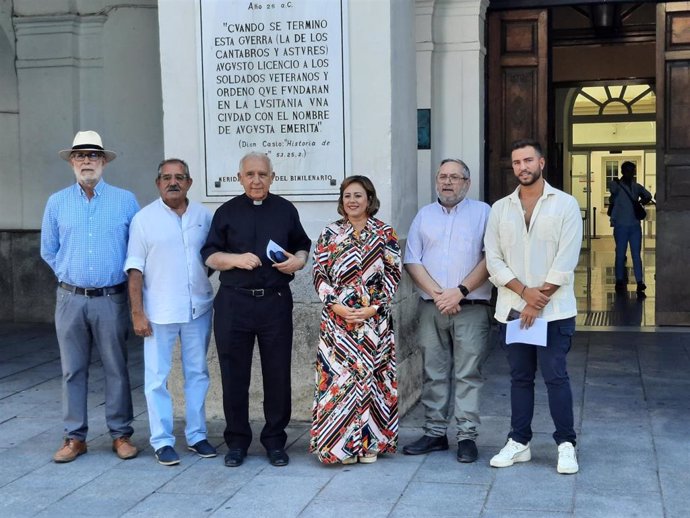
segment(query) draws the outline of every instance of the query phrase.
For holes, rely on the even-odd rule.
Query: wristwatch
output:
[[[458,287],[463,295],[463,297],[466,297],[470,292],[468,288],[462,284],[461,283]]]

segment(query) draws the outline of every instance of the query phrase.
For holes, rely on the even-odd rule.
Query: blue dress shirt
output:
[[[78,183],[55,193],[48,199],[42,222],[41,235],[41,256],[52,268],[59,281],[84,288],[95,288],[117,285],[127,280],[123,267],[126,255],[130,222],[139,209],[135,196],[130,192],[107,184],[103,179],[95,186],[93,199],[89,200]]]

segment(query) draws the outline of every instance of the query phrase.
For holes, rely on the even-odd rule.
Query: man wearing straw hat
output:
[[[86,440],[88,429],[87,402],[89,365],[94,346],[98,349],[104,372],[106,422],[113,441],[112,449],[122,460],[137,456],[137,448],[131,443],[133,412],[127,362],[126,339],[129,326],[126,275],[123,269],[126,254],[130,221],[139,209],[135,196],[130,192],[107,184],[102,178],[104,166],[116,158],[115,152],[104,149],[100,135],[93,131],[80,131],[75,136],[72,147],[59,152],[59,156],[70,163],[76,178],[76,183],[51,195],[47,203],[41,228],[41,256],[52,268],[58,280],[55,322],[61,358],[62,373],[64,441],[52,459],[58,463],[70,462],[87,451]]]

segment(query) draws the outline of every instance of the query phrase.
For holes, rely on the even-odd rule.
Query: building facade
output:
[[[473,173],[470,196],[490,202],[512,190],[508,143],[516,137],[539,137],[548,153],[547,179],[580,199],[587,236],[595,240],[605,234],[606,181],[615,175],[622,156],[637,160],[646,185],[653,187],[657,200],[653,220],[644,223],[661,268],[648,273],[656,276],[656,323],[668,325],[690,325],[690,283],[684,282],[681,267],[690,261],[690,245],[684,225],[690,217],[690,135],[687,95],[690,72],[690,7],[687,2],[609,2],[446,0],[343,0],[348,101],[346,110],[349,172],[372,177],[383,201],[379,216],[394,226],[403,240],[418,208],[434,199],[433,166],[447,156],[463,158]],[[210,200],[204,191],[206,160],[200,135],[202,119],[198,3],[191,0],[137,0],[123,4],[105,0],[0,0],[0,167],[4,183],[0,195],[0,286],[7,295],[0,300],[0,319],[12,321],[52,321],[54,280],[38,253],[41,215],[49,194],[73,182],[72,173],[57,156],[79,129],[96,129],[120,157],[105,170],[107,181],[135,192],[142,206],[155,198],[155,166],[165,156],[180,156],[189,162],[195,181],[190,195],[214,208],[223,200]],[[297,417],[307,418],[320,307],[306,270],[295,281],[296,348],[293,356]],[[396,309],[403,410],[416,400],[421,384],[421,359],[414,338],[416,296],[408,279],[400,290]],[[337,217],[333,199],[296,200],[306,231],[314,240],[323,226]],[[221,415],[220,399],[211,394],[209,415]]]

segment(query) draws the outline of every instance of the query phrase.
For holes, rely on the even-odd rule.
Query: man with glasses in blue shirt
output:
[[[457,461],[465,463],[474,462],[478,456],[476,442],[479,419],[479,392],[483,382],[481,367],[488,353],[491,290],[483,250],[483,239],[490,209],[486,203],[465,198],[471,184],[469,167],[459,159],[444,159],[436,174],[437,201],[422,208],[415,218],[409,231],[404,264],[420,293],[418,341],[423,354],[424,378],[421,400],[425,410],[424,436],[403,448],[404,454],[413,455],[448,449],[447,429],[452,414],[455,421],[458,446]]]
[[[89,366],[93,347],[98,349],[105,377],[105,406],[106,422],[113,442],[112,449],[122,459],[134,458],[139,450],[131,443],[133,412],[127,361],[126,340],[129,326],[126,275],[123,269],[131,220],[139,208],[135,196],[130,192],[107,184],[101,177],[106,164],[117,158],[115,152],[104,149],[100,135],[93,131],[81,131],[75,136],[72,148],[60,151],[59,156],[70,163],[76,178],[76,183],[51,195],[47,202],[41,229],[41,256],[53,270],[58,280],[55,322],[62,367],[64,441],[52,459],[58,463],[70,462],[87,452],[86,440],[88,429],[87,402]]]

